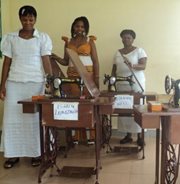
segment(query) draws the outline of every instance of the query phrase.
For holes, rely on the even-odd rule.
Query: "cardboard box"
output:
[[[32,101],[40,100],[41,99],[45,99],[45,95],[35,95],[37,96],[32,96]]]
[[[148,101],[147,106],[148,104],[148,109],[149,111],[158,112],[162,111],[162,103],[158,101]]]

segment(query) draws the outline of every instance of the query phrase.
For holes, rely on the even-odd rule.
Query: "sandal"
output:
[[[39,157],[34,157],[36,158],[32,158],[31,161],[31,165],[34,167],[36,167],[40,165],[41,163],[41,158]]]
[[[13,166],[19,162],[19,158],[10,158],[4,162],[4,167],[5,169],[9,169],[13,167]]]
[[[95,140],[91,139],[87,141],[87,144],[90,145],[94,145],[95,144]]]

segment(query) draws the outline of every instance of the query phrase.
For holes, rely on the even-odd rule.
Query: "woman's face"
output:
[[[74,26],[74,33],[77,35],[82,35],[85,31],[84,23],[82,21],[78,21]]]
[[[124,45],[125,46],[131,46],[133,44],[134,38],[133,39],[132,35],[128,34],[124,34],[122,37],[122,42]]]
[[[23,29],[27,31],[30,31],[34,29],[34,25],[36,22],[36,17],[32,15],[28,15],[26,16],[21,16],[20,19]]]

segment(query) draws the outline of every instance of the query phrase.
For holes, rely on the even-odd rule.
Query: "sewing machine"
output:
[[[81,97],[83,95],[84,83],[82,79],[83,78],[69,79],[71,78],[59,77],[47,75],[46,78],[46,86],[51,86],[52,90],[52,98],[65,98],[69,97],[67,93],[64,91],[63,86],[63,85],[70,84],[78,84],[76,85],[80,88],[80,92],[79,96]]]
[[[131,87],[134,83],[133,79],[133,75],[127,76],[129,77],[125,77],[117,76],[118,77],[107,75],[105,73],[104,78],[104,84],[108,83],[108,91],[112,92],[113,91],[117,91],[116,88],[116,83],[120,81],[125,81],[129,82],[129,84]]]
[[[179,108],[180,92],[180,79],[176,80],[172,79],[168,74],[165,78],[165,91],[167,94],[171,94],[170,93],[172,89],[174,90],[173,99],[172,106],[175,108]]]
[[[147,100],[150,99],[154,100],[155,99],[155,95],[153,95],[145,94],[143,88],[135,74],[133,70],[128,63],[124,61],[128,68],[131,73],[131,75],[126,77],[119,76],[115,77],[115,76],[104,75],[104,84],[108,83],[108,93],[116,97],[114,105],[114,109],[115,107],[113,114],[110,115],[110,124],[112,120],[112,117],[119,117],[123,116],[128,117],[133,117],[133,105],[142,104],[144,104],[146,98]],[[119,145],[114,147],[114,151],[116,152],[127,151],[128,153],[132,151],[133,152],[137,152],[140,150],[143,150],[143,154],[142,158],[145,158],[144,153],[144,145],[140,146],[140,148],[139,150],[138,145],[134,145],[132,148],[132,145]],[[128,82],[130,87],[131,87],[131,91],[117,91],[116,87],[116,83],[120,81],[126,81]],[[139,86],[140,90],[141,91],[135,92],[133,89],[133,84],[135,84],[135,81],[138,86]],[[131,104],[131,107],[126,107],[121,104]],[[144,129],[142,129],[142,138],[144,142]],[[129,99],[129,101],[127,100],[123,100],[125,99]],[[109,145],[110,149],[112,148]]]

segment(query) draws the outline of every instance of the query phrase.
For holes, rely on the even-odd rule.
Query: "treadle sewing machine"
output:
[[[47,83],[53,87],[53,92],[51,97],[45,97],[44,99],[40,99],[32,101],[31,99],[27,100],[24,100],[17,102],[23,105],[23,113],[32,113],[39,112],[39,118],[41,134],[41,143],[42,163],[39,171],[38,182],[41,182],[42,177],[46,170],[54,166],[55,166],[59,175],[66,176],[67,173],[69,177],[70,176],[83,176],[87,177],[93,174],[97,176],[96,177],[95,184],[99,184],[99,170],[101,166],[100,163],[100,150],[102,146],[102,141],[103,131],[102,133],[103,120],[102,116],[105,114],[111,114],[113,110],[114,97],[101,97],[99,91],[91,77],[81,62],[78,55],[73,51],[67,48],[67,52],[71,60],[76,68],[78,72],[82,79],[71,80],[64,78],[49,76],[47,78]],[[94,166],[89,167],[73,166],[64,166],[64,167],[56,165],[57,151],[57,128],[68,128],[72,129],[81,128],[89,128],[95,129],[95,161]],[[61,85],[61,84],[68,85],[72,83],[76,83],[78,86],[79,84],[80,94],[79,98],[70,96],[70,98],[65,94]],[[87,98],[81,98],[81,94],[82,94],[85,87],[87,88],[91,96]]]
[[[157,112],[149,110],[148,105],[136,105],[134,108],[134,118],[137,123],[143,128],[152,129],[156,129],[156,156],[155,161],[156,165],[155,174],[155,184],[176,184],[179,172],[180,145],[180,133],[179,135],[180,127],[180,110],[179,106],[180,92],[180,80],[173,80],[168,74],[165,78],[165,90],[167,94],[171,94],[170,93],[173,88],[173,94],[171,100],[167,103],[162,103],[162,110]],[[161,131],[159,130],[161,126]],[[160,136],[160,131],[162,135]],[[160,142],[160,137],[162,138]],[[161,144],[161,149],[159,148]]]
[[[165,78],[165,91],[167,94],[171,94],[170,93],[173,88],[174,92],[173,99],[172,103],[171,103],[174,108],[178,108],[180,104],[180,79],[176,80],[172,79],[168,74]]]
[[[104,84],[108,84],[108,91],[104,91],[100,94],[103,96],[114,96],[116,99],[114,105],[114,110],[113,114],[110,115],[110,123],[111,125],[112,117],[133,117],[134,114],[133,109],[133,105],[142,104],[146,103],[145,102],[145,97],[147,101],[156,99],[156,95],[153,93],[144,93],[144,90],[135,75],[133,71],[129,68],[132,74],[132,75],[125,77],[119,76],[115,76],[117,77],[104,74]],[[118,145],[114,146],[114,152],[119,152],[126,153],[137,152],[141,150],[143,150],[143,154],[142,158],[144,158],[144,145],[140,146],[139,146],[135,144],[129,144],[125,145]],[[133,89],[132,87],[135,82],[134,79],[135,79],[141,90],[141,92],[135,92],[132,90],[130,91],[118,92],[116,88],[116,83],[119,82],[124,81],[128,82],[131,89]],[[142,129],[142,139],[144,142],[144,129]],[[111,151],[112,151],[112,147],[108,144]]]
[[[46,84],[47,86],[51,86],[52,92],[52,98],[70,98],[70,96],[71,92],[68,93],[63,90],[63,85],[72,84],[76,84],[79,88],[80,90],[79,97],[83,96],[83,90],[85,85],[84,84],[83,80],[81,78],[71,79],[63,77],[60,77],[47,75],[46,78]]]
[[[127,77],[117,76],[118,77],[107,75],[105,73],[104,78],[104,84],[108,83],[108,91],[110,92],[117,91],[116,87],[116,83],[120,81],[125,81],[129,82],[129,84],[131,87],[134,83],[133,79],[133,75],[131,75]]]

